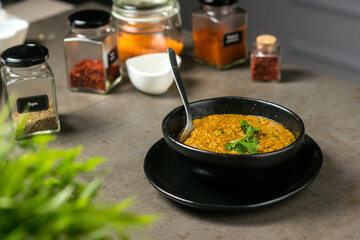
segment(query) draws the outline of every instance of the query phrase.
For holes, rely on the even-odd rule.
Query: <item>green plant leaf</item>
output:
[[[96,192],[99,188],[101,184],[101,182],[99,179],[95,179],[83,189],[79,195],[79,196],[75,203],[77,207],[84,207],[89,204],[92,199],[93,196],[95,196]]]
[[[96,167],[106,159],[99,157],[95,157],[87,159],[78,159],[82,151],[82,146],[66,149],[49,149],[48,144],[55,140],[55,136],[43,135],[16,141],[12,124],[5,122],[4,109],[0,114],[0,240],[11,240],[92,240],[129,239],[129,230],[141,230],[137,227],[147,226],[159,218],[158,214],[142,214],[129,212],[129,207],[134,203],[134,199],[128,199],[112,204],[104,204],[94,200],[99,194],[101,183],[100,176],[89,182],[80,181],[81,177],[89,172],[93,175],[98,174]]]

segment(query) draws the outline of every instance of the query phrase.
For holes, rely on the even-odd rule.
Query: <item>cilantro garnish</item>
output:
[[[225,145],[225,147],[228,151],[234,150],[240,153],[245,153],[249,152],[251,154],[255,154],[259,152],[257,151],[258,145],[258,141],[256,137],[251,135],[255,134],[253,133],[257,133],[261,132],[261,130],[250,125],[247,121],[243,120],[239,123],[241,124],[241,128],[245,134],[243,138],[232,141]]]

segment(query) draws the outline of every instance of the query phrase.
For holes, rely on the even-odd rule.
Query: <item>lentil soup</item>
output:
[[[243,120],[247,121],[250,125],[261,130],[260,132],[254,134],[258,141],[258,153],[265,153],[275,151],[283,148],[295,141],[295,137],[293,133],[280,124],[276,122],[266,118],[258,116],[243,115],[237,114],[215,114],[196,119],[193,122],[194,128],[189,138],[183,143],[189,146],[208,151],[219,153],[236,154],[241,154],[234,150],[226,150],[225,145],[232,141],[243,138],[245,134],[241,128],[240,122]]]

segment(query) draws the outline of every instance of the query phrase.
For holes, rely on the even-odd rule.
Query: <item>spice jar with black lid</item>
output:
[[[122,80],[122,75],[118,56],[115,30],[111,25],[111,16],[108,12],[100,10],[83,10],[71,14],[68,18],[71,29],[64,39],[64,43],[69,89],[73,91],[93,92],[97,93],[106,94]]]
[[[1,68],[1,74],[5,88],[6,98],[11,100],[15,98],[15,103],[11,110],[11,118],[14,122],[15,130],[17,134],[16,138],[21,138],[38,134],[48,134],[60,131],[60,125],[57,107],[55,80],[47,61],[49,55],[46,47],[36,44],[23,44],[8,49],[3,52],[1,56],[3,65]]]
[[[251,54],[251,79],[254,81],[260,80],[261,81],[270,81],[279,82],[281,78],[280,64],[281,62],[280,49],[280,45],[276,38],[271,35],[264,34],[257,37],[252,49]]]
[[[246,43],[247,21],[247,12],[239,7],[237,4],[238,0],[200,0],[201,7],[192,13],[192,27],[194,46],[194,56],[196,61],[210,65],[218,69],[226,69],[238,64],[246,62],[248,58],[247,46]]]

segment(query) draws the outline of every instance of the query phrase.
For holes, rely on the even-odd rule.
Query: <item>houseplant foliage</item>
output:
[[[85,160],[77,160],[81,151],[81,146],[70,149],[51,149],[47,146],[50,141],[54,140],[53,136],[45,135],[37,136],[20,141],[14,140],[14,135],[11,123],[5,121],[8,112],[4,110],[0,114],[0,240],[23,240],[72,239],[99,239],[103,240],[110,239],[129,239],[129,231],[133,231],[154,221],[158,217],[154,215],[146,215],[130,213],[128,207],[133,203],[133,199],[127,199],[112,205],[99,203],[93,199],[98,195],[101,182],[98,178],[90,182],[81,181],[79,176],[94,171],[98,164],[105,160],[101,158],[92,158]]]

